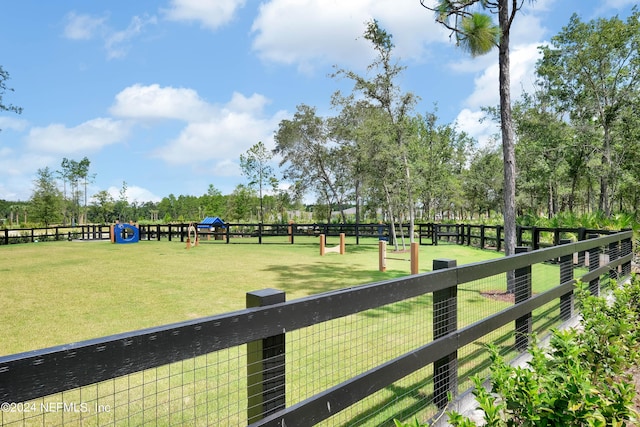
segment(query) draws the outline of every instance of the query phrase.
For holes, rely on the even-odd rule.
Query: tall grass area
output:
[[[386,273],[378,272],[378,242],[372,239],[355,246],[355,239],[347,239],[347,253],[343,255],[333,254],[319,255],[319,238],[296,237],[296,244],[244,244],[250,239],[242,239],[242,244],[225,244],[206,242],[187,250],[184,243],[145,241],[135,244],[117,245],[106,242],[55,242],[0,246],[0,323],[4,326],[0,341],[0,355],[4,355],[217,314],[245,308],[245,292],[266,288],[276,288],[286,292],[288,300],[326,291],[408,275],[410,262],[389,260]],[[420,247],[420,271],[429,271],[435,258],[456,258],[459,265],[503,256],[497,253],[453,245]],[[393,256],[409,259],[408,252]],[[328,244],[337,244],[337,238],[329,238]]]

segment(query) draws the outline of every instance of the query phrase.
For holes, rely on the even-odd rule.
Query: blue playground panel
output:
[[[139,242],[139,229],[133,225],[125,224],[115,224],[114,229],[115,243],[123,244],[134,243]]]

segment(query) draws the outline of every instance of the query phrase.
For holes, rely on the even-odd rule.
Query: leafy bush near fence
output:
[[[479,408],[484,414],[484,425],[492,427],[533,426],[637,426],[640,418],[634,407],[635,387],[629,369],[640,362],[640,280],[635,275],[630,282],[619,286],[613,282],[612,292],[607,296],[596,297],[591,295],[585,285],[578,283],[576,294],[582,317],[580,328],[552,332],[548,348],[542,348],[534,341],[529,350],[531,358],[527,367],[512,366],[505,361],[494,347],[489,348],[492,361],[489,387],[485,387],[484,379],[478,376],[474,377],[474,394]],[[461,427],[476,427],[476,423],[459,413],[452,411],[448,414],[450,425]],[[427,426],[414,419],[411,423],[404,424],[396,421],[398,427],[412,427]]]

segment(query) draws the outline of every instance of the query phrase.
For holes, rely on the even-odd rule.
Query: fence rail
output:
[[[356,244],[361,244],[360,238],[389,239],[389,224],[297,224],[225,223],[224,226],[206,227],[202,224],[195,224],[200,238],[228,243],[253,243],[257,237],[257,243],[285,243],[294,244],[296,236],[339,236],[342,232],[347,236],[356,237]],[[417,223],[416,228],[416,237],[421,245],[436,245],[440,242],[447,242],[501,251],[504,243],[503,226],[458,224]],[[81,225],[74,227],[62,226],[0,230],[0,244],[25,243],[65,240],[110,240],[110,225]],[[585,240],[590,234],[607,235],[617,231],[580,228],[553,228],[529,226],[517,226],[517,246],[530,246],[533,250],[558,245],[560,240],[568,238],[580,241]],[[141,240],[179,240],[183,243],[189,236],[189,227],[195,223],[178,223],[174,224],[138,224]],[[397,226],[403,229],[403,235],[408,236],[409,227],[407,223]],[[279,240],[269,239],[280,236]],[[249,237],[254,239],[243,239]]]
[[[14,355],[0,357],[0,402],[7,408],[34,408],[30,413],[0,412],[2,425],[132,425],[155,424],[283,426],[306,425],[389,425],[392,418],[431,417],[446,406],[448,392],[455,395],[469,387],[470,374],[486,372],[488,362],[482,345],[487,342],[499,343],[504,353],[515,356],[528,345],[531,332],[544,332],[573,315],[574,276],[586,283],[595,294],[608,281],[630,275],[633,233],[629,231],[573,242],[562,241],[556,247],[524,252],[508,257],[456,267],[455,260],[436,260],[431,272],[285,301],[285,293],[270,288],[247,294],[247,309],[230,313]],[[496,288],[506,297],[510,288],[514,298],[510,303],[489,298]],[[574,263],[580,253],[588,253],[585,267]],[[89,410],[70,411],[71,402]],[[50,410],[52,405],[62,402],[62,410]]]

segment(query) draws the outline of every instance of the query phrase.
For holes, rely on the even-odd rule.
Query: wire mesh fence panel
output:
[[[513,305],[513,291],[509,292],[507,285],[507,275],[504,273],[496,275],[462,284],[458,286],[458,327],[460,328],[472,324]]]
[[[458,351],[458,370],[457,393],[460,394],[472,388],[473,384],[471,380],[472,376],[477,375],[483,378],[488,378],[490,371],[491,361],[489,355],[488,346],[491,345],[496,348],[501,355],[507,360],[515,358],[519,353],[515,344],[515,332],[512,324],[508,324],[493,331],[487,334],[479,340],[462,347]]]
[[[432,339],[431,319],[432,315],[430,294],[395,303],[287,333],[287,375],[288,405],[295,404],[314,395],[423,345]]]
[[[246,354],[245,345],[124,376],[15,405],[14,411],[10,407],[0,412],[0,425],[5,426],[155,426],[202,426],[217,425],[238,426],[247,424],[246,393]]]
[[[373,394],[326,420],[318,424],[318,426],[361,427],[395,426],[393,419],[409,421],[415,417],[421,420],[428,420],[438,412],[437,406],[433,404],[433,369],[431,365],[421,369]]]

